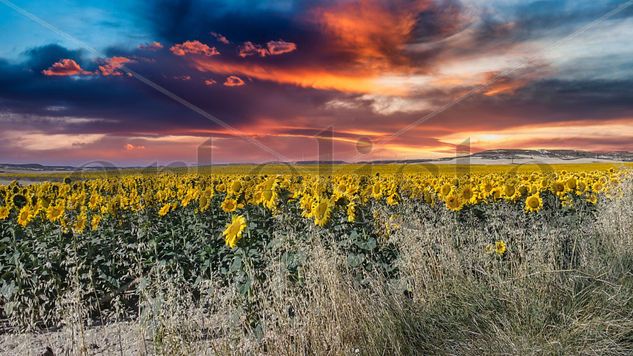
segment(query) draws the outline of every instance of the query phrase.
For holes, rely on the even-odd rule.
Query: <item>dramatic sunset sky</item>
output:
[[[121,165],[166,164],[175,161],[196,162],[197,146],[211,138],[215,162],[261,162],[275,160],[316,160],[318,133],[330,127],[332,131],[334,159],[353,160],[423,158],[454,155],[455,147],[469,139],[473,151],[496,148],[566,148],[596,151],[633,150],[633,8],[624,1],[600,0],[282,0],[266,1],[244,0],[154,1],[0,0],[0,163],[81,164],[99,159]],[[357,151],[357,140],[374,142],[372,149]]]

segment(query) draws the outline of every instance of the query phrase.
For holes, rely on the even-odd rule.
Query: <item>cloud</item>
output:
[[[87,75],[91,75],[94,73],[82,69],[80,65],[73,59],[62,59],[55,63],[49,68],[42,71],[42,74],[49,76],[70,76]]]
[[[227,77],[225,83],[224,81],[224,86],[230,87],[234,87],[241,86],[245,85],[245,83],[240,77],[236,76],[230,76],[228,77]]]
[[[249,41],[248,41],[239,47],[239,56],[243,58],[250,56],[257,55],[261,57],[265,57],[270,54],[269,53],[267,49],[263,48],[259,45],[253,43]]]
[[[230,42],[227,37],[226,37],[221,34],[215,32],[211,32],[211,35],[219,42],[225,44],[230,44]]]
[[[174,54],[178,56],[184,56],[188,54],[194,54],[208,56],[215,56],[221,54],[215,47],[211,47],[196,40],[192,41],[186,41],[180,44],[176,44],[169,49]]]
[[[287,42],[283,40],[279,40],[277,41],[269,41],[266,46],[266,48],[260,45],[254,43],[250,41],[244,42],[239,48],[239,56],[243,58],[250,56],[256,55],[260,57],[265,57],[273,55],[280,55],[292,52],[297,49],[297,45],[291,42]]]
[[[79,136],[71,134],[50,134],[49,132],[27,131],[16,131],[14,132],[5,132],[4,134],[11,137],[10,141],[21,149],[29,151],[46,151],[60,149],[73,149],[97,142],[106,136],[103,134],[89,134]]]
[[[211,136],[223,140],[217,153],[225,161],[257,161],[275,159],[242,141],[230,132],[135,80],[110,80],[98,67],[110,65],[108,73],[122,73],[115,56],[134,60],[134,70],[210,114],[239,129],[240,135],[255,137],[288,156],[299,159],[316,151],[314,135],[329,125],[335,128],[335,154],[343,159],[356,155],[354,140],[363,135],[378,140],[410,124],[514,67],[527,63],[524,69],[514,71],[384,146],[375,145],[376,158],[428,157],[440,150],[445,157],[469,133],[484,148],[509,145],[533,147],[563,145],[559,137],[578,147],[625,148],[633,132],[625,129],[633,115],[633,73],[631,63],[633,48],[625,39],[633,30],[633,19],[618,16],[551,51],[551,44],[604,10],[604,4],[577,4],[568,0],[523,7],[514,0],[498,7],[500,1],[420,0],[340,0],[288,1],[288,7],[220,0],[162,0],[145,3],[154,10],[142,12],[151,16],[144,38],[158,39],[171,51],[129,46],[105,48],[107,58],[96,61],[90,54],[53,45],[34,48],[23,53],[21,58],[0,59],[0,133],[9,132],[14,143],[22,132],[79,137],[98,134],[106,137],[88,145],[54,146],[47,152],[0,148],[0,157],[12,160],[79,160],[99,158],[123,162],[196,156],[196,138],[203,141]],[[77,70],[95,74],[88,81],[66,76],[52,80],[41,74],[61,59],[73,59]],[[147,148],[127,153],[121,151],[129,144]],[[185,137],[190,144],[168,141],[164,137]],[[217,45],[224,55],[207,55],[217,52],[210,44]],[[208,39],[210,45],[184,39]],[[566,128],[571,121],[576,128],[567,134]],[[601,129],[609,129],[609,134],[599,138]],[[245,85],[242,89],[226,88],[230,85]],[[615,126],[614,119],[629,120]],[[547,127],[548,133],[532,127]],[[173,79],[191,77],[190,82]],[[524,62],[537,55],[540,60]],[[547,72],[534,74],[543,66]]]
[[[105,59],[104,64],[99,66],[99,70],[103,76],[120,76],[124,74],[121,71],[117,70],[121,68],[127,63],[131,63],[134,61],[125,57],[115,56],[110,58]]]
[[[294,51],[297,49],[297,45],[291,42],[287,42],[283,40],[279,40],[277,41],[269,41],[267,44],[268,53],[271,55],[279,55],[289,53]]]
[[[127,151],[144,150],[145,150],[145,146],[139,145],[135,145],[128,143],[125,146],[125,150]]]
[[[164,48],[164,47],[160,42],[156,41],[153,42],[145,44],[141,44],[139,47],[139,49],[144,50],[155,51]]]
[[[311,20],[322,27],[324,34],[331,43],[328,47],[335,51],[343,53],[350,57],[355,65],[366,66],[381,70],[385,70],[404,65],[409,61],[404,51],[405,44],[412,40],[411,35],[416,27],[418,18],[421,12],[429,7],[429,0],[397,0],[390,2],[375,0],[365,1],[350,1],[331,3],[315,7],[311,13]]]
[[[379,93],[390,95],[405,94],[407,89],[402,86],[380,81],[378,76],[370,72],[335,72],[322,67],[313,68],[307,67],[297,67],[281,68],[267,64],[235,63],[224,61],[213,61],[202,59],[193,59],[194,66],[200,71],[221,74],[231,74],[235,73],[261,80],[284,84],[289,84],[305,88],[312,88],[324,90],[334,90],[353,93]]]
[[[192,77],[189,75],[182,75],[178,76],[174,76],[173,79],[177,80],[186,81],[191,80]]]

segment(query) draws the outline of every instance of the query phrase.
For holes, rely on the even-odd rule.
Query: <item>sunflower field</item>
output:
[[[513,223],[531,226],[555,216],[579,225],[594,214],[600,202],[612,199],[620,193],[619,186],[631,175],[626,167],[578,166],[572,169],[562,165],[548,171],[536,169],[509,172],[511,167],[478,168],[466,174],[442,171],[437,174],[425,173],[393,172],[389,168],[369,174],[354,172],[352,168],[338,169],[327,177],[311,171],[298,174],[201,173],[169,172],[158,174],[126,174],[115,177],[73,177],[24,185],[16,181],[0,187],[0,318],[15,328],[29,329],[57,325],[62,318],[59,311],[70,298],[89,306],[84,312],[87,319],[104,318],[115,310],[126,315],[137,315],[140,296],[156,273],[167,279],[176,278],[198,295],[207,281],[234,286],[253,328],[258,325],[258,307],[249,302],[254,293],[253,285],[266,278],[264,271],[271,255],[276,256],[294,283],[302,284],[302,267],[311,262],[297,247],[316,235],[325,247],[345,256],[346,266],[358,286],[365,286],[367,273],[376,272],[393,281],[399,277],[399,246],[392,241],[392,236],[403,230],[414,231],[418,228],[403,206],[429,222],[448,217],[462,224],[486,226],[490,206],[502,206],[513,214]],[[513,259],[513,237],[501,238],[491,232],[489,241],[475,247],[483,257],[495,261]],[[293,236],[279,244],[280,236]]]

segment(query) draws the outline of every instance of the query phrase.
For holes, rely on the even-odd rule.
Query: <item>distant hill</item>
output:
[[[606,152],[594,152],[575,150],[551,150],[498,149],[483,151],[468,155],[435,159],[378,160],[356,162],[363,164],[404,164],[427,163],[450,163],[455,160],[463,160],[470,159],[472,163],[481,162],[485,162],[493,164],[497,161],[505,163],[511,163],[554,160],[559,161],[564,161],[601,162],[601,161],[608,162],[612,161],[621,162],[633,162],[633,152],[620,151]],[[24,171],[37,172],[53,172],[76,171],[78,168],[71,166],[49,166],[38,164],[0,164],[0,172]],[[320,161],[296,161],[288,164],[303,165],[315,165],[321,163]],[[103,171],[104,167],[82,167],[81,171]],[[338,161],[327,161],[332,164],[344,164],[349,162],[337,160]],[[214,165],[217,166],[225,166],[242,165],[240,164],[225,164]],[[284,164],[282,161],[277,163]]]
[[[572,160],[585,158],[588,159],[602,160],[623,161],[628,162],[633,161],[633,152],[618,151],[612,152],[594,152],[574,150],[529,150],[507,149],[498,149],[479,152],[471,155],[471,157],[477,157],[491,159],[523,159],[528,158],[532,159],[545,158],[567,160]]]
[[[71,171],[77,169],[72,166],[47,166],[39,164],[0,164],[0,169],[7,170],[15,170],[38,171]]]
[[[458,159],[470,159],[492,161],[527,161],[542,161],[551,160],[570,161],[579,160],[604,161],[633,162],[633,152],[620,151],[608,152],[594,152],[575,150],[545,150],[501,149],[483,151],[468,155],[453,157],[447,157],[436,159],[419,159],[397,160],[387,160],[365,161],[359,163],[390,164],[408,164],[421,163],[446,162]]]

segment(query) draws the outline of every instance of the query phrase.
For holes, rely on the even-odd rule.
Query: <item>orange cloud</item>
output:
[[[83,70],[78,63],[71,59],[62,59],[55,63],[49,68],[42,71],[42,74],[49,76],[68,76],[87,75],[91,75],[94,73]]]
[[[178,56],[184,56],[187,54],[195,54],[207,56],[215,56],[221,53],[214,47],[210,47],[207,45],[196,40],[192,41],[187,41],[180,44],[176,44],[169,49],[174,54]]]
[[[134,145],[129,143],[125,145],[125,147],[126,151],[143,150],[145,149],[145,146],[139,145]]]
[[[119,76],[123,74],[117,70],[122,67],[127,63],[134,62],[130,59],[125,57],[116,57],[116,56],[105,60],[105,64],[99,66],[99,70],[103,76]]]
[[[501,77],[495,78],[499,74],[492,72],[494,73],[486,73],[485,78],[484,84],[493,81],[486,89],[486,90],[483,94],[486,96],[495,96],[503,94],[508,95],[514,94],[516,91],[529,84],[533,80],[537,78],[535,74],[528,75],[524,74],[524,76],[518,77]]]
[[[224,86],[231,87],[236,87],[245,85],[245,82],[240,78],[236,76],[229,76],[230,77],[227,77],[225,83],[224,81]]]
[[[215,80],[211,79],[208,79],[204,81],[204,84],[208,86],[211,86],[217,83]]]
[[[429,6],[429,0],[399,0],[388,2],[377,0],[365,0],[363,1],[343,2],[334,6],[317,8],[312,15],[312,19],[322,26],[327,34],[331,37],[334,45],[341,51],[349,53],[357,58],[357,64],[381,70],[390,69],[394,63],[406,62],[406,57],[403,52],[404,47],[409,39],[416,24],[418,14]]]
[[[194,65],[198,70],[220,74],[238,74],[249,77],[272,82],[296,85],[301,87],[330,90],[354,93],[372,93],[377,92],[392,95],[401,95],[407,93],[407,89],[399,85],[392,85],[380,81],[378,77],[368,72],[359,72],[351,74],[342,74],[331,72],[323,68],[287,68],[283,69],[257,65],[250,63],[246,64],[230,63],[200,59],[194,59]]]

